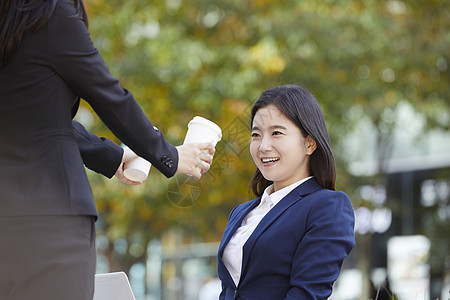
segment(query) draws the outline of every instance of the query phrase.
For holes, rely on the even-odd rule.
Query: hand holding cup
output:
[[[214,146],[221,140],[222,134],[220,127],[211,121],[202,117],[196,116],[188,123],[188,130],[183,145],[177,147],[179,154],[178,172],[193,176],[197,179],[200,179],[201,175],[208,171],[215,151]]]
[[[202,175],[208,171],[212,162],[213,156],[215,151],[213,145],[209,143],[204,143],[200,144],[194,143],[196,144],[185,144],[177,147],[179,159],[177,172],[179,173],[186,174],[192,176],[196,179],[200,179]]]
[[[151,167],[151,163],[141,157],[137,156],[132,150],[127,147],[123,151],[134,154],[134,157],[125,161],[123,168],[123,175],[128,179],[134,182],[141,182],[146,180]]]

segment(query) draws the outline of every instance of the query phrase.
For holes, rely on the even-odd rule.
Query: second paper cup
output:
[[[144,159],[140,157],[138,157],[124,164],[124,176],[131,180],[136,181],[142,181],[146,180],[151,167],[151,163]]]

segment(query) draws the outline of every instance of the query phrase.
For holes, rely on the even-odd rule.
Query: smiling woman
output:
[[[255,114],[253,121],[252,134],[252,141],[250,147],[250,151],[257,168],[262,174],[265,179],[273,182],[273,190],[277,191],[304,178],[310,176],[309,164],[310,158],[316,148],[316,143],[308,134],[305,138],[301,130],[280,111],[277,106],[272,104],[258,110]],[[296,148],[300,151],[291,151]]]
[[[335,191],[335,165],[322,112],[318,103],[311,93],[296,85],[287,85],[270,89],[263,93],[253,107],[251,115],[252,141],[250,147],[250,152],[257,168],[255,175],[251,182],[251,188],[258,198],[237,206],[231,213],[219,247],[218,260],[218,273],[222,283],[221,299],[326,299],[331,295],[333,282],[338,278],[342,262],[348,255],[355,244],[354,235],[354,213],[348,196],[341,192]]]
[[[335,180],[336,174],[334,158],[330,145],[328,134],[324,118],[318,102],[310,92],[298,86],[290,85],[270,89],[264,92],[252,108],[251,117],[252,128],[254,127],[255,118],[259,119],[262,123],[270,121],[274,122],[274,117],[285,118],[284,122],[288,122],[299,130],[303,138],[307,139],[309,143],[314,143],[314,151],[310,154],[309,171],[319,182],[322,187],[335,191]],[[261,196],[265,188],[273,183],[270,179],[264,177],[259,168],[257,168],[251,183],[252,190],[257,196]],[[297,148],[295,146],[291,151]]]

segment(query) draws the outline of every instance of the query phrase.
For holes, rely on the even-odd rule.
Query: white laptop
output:
[[[112,272],[114,273],[95,274],[95,289],[94,296],[93,300],[135,300],[127,275],[123,272]]]

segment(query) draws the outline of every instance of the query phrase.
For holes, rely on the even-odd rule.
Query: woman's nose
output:
[[[272,143],[270,138],[264,137],[261,140],[261,145],[260,143],[259,150],[262,152],[266,152],[271,150],[272,148]]]

